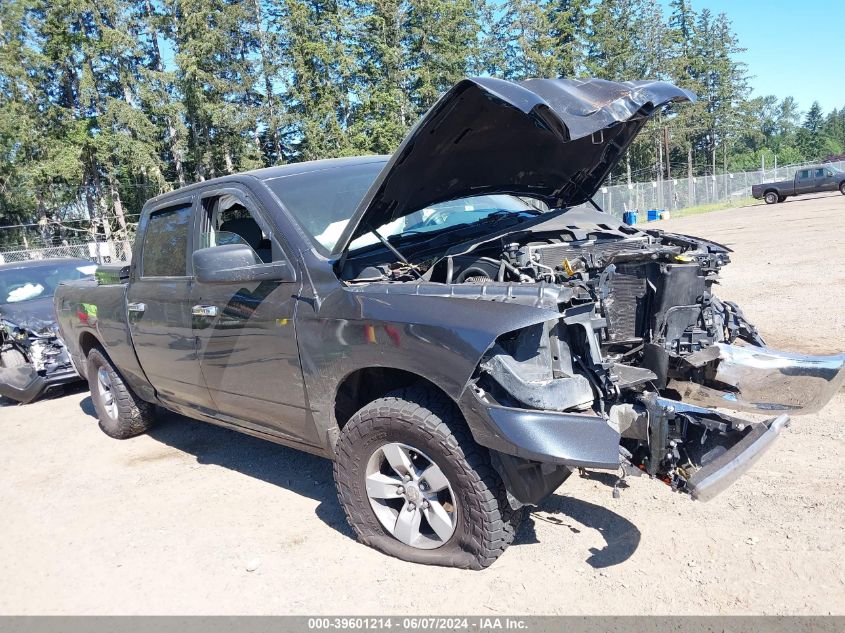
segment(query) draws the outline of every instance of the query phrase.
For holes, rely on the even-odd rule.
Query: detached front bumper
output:
[[[73,367],[59,370],[43,375],[37,372],[29,365],[9,368],[0,368],[0,396],[25,404],[32,402],[51,388],[80,380],[80,376]]]
[[[459,405],[477,442],[495,451],[502,466],[497,466],[511,492],[521,502],[532,503],[546,494],[573,468],[616,470],[627,461],[701,501],[712,499],[748,470],[772,444],[793,414],[811,413],[823,407],[842,387],[845,377],[845,355],[811,356],[780,352],[762,347],[718,344],[692,368],[689,381],[672,380],[667,386],[681,397],[672,400],[652,391],[640,392],[616,401],[609,420],[595,414],[584,414],[502,406],[477,387],[467,388]],[[716,409],[779,414],[763,422],[739,419]],[[629,440],[647,448],[646,454],[620,456],[620,444],[630,446]],[[624,414],[614,415],[617,404],[627,408]]]
[[[789,418],[785,413],[764,423],[753,423],[742,439],[720,456],[703,466],[693,474],[687,482],[687,490],[693,499],[701,501],[708,501],[726,489],[752,466],[772,444],[782,429],[789,425]]]
[[[818,412],[845,384],[845,354],[825,356],[801,355],[754,346],[740,346],[718,343],[718,358],[710,361],[703,367],[704,377],[703,384],[688,381],[670,380],[667,386],[677,391],[684,402],[705,406],[757,413],[780,411],[788,412],[792,415]]]

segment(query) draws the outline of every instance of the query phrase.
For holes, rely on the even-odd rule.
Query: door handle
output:
[[[196,305],[192,307],[191,312],[193,316],[204,317],[214,317],[218,316],[219,312],[219,308],[217,306],[207,305]]]
[[[132,302],[127,304],[127,308],[129,312],[143,313],[146,309],[146,304],[141,302]]]

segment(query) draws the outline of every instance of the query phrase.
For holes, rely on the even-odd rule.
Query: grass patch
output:
[[[672,218],[677,218],[706,213],[731,208],[738,208],[750,206],[755,204],[759,204],[759,201],[751,197],[747,197],[734,200],[689,207],[670,212]]]

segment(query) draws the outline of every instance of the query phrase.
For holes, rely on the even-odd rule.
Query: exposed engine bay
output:
[[[735,304],[718,299],[713,292],[721,268],[730,261],[728,248],[705,240],[622,225],[606,214],[570,211],[556,218],[554,232],[546,232],[547,223],[456,245],[433,255],[425,251],[402,261],[374,262],[372,255],[346,263],[345,272],[354,271],[349,284],[367,284],[404,285],[423,295],[447,292],[453,295],[556,307],[561,317],[501,336],[480,363],[472,385],[479,397],[504,406],[598,416],[619,432],[622,472],[646,473],[701,500],[712,497],[728,483],[704,485],[714,469],[730,469],[737,455],[729,449],[758,440],[771,428],[788,423],[786,414],[760,423],[734,417],[710,407],[774,414],[810,412],[825,404],[830,375],[840,376],[841,360],[832,362],[827,375],[818,365],[819,357],[788,356],[765,348],[763,340]],[[806,379],[807,390],[796,391],[793,383],[780,390],[772,375],[792,371]]]
[[[37,331],[0,319],[0,394],[13,400],[25,403],[32,401],[54,384],[61,384],[76,379],[78,375],[72,363],[66,347],[59,337],[56,326],[47,324]]]

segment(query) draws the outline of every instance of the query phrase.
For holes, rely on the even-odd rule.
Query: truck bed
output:
[[[795,188],[793,179],[766,183],[753,185],[751,190],[753,198],[762,198],[766,191],[773,190],[777,191],[779,195],[795,195]]]
[[[127,283],[119,281],[119,266],[98,267],[97,279],[66,283],[59,286],[56,291],[54,301],[59,327],[77,370],[83,377],[87,377],[87,354],[92,347],[97,346],[105,350],[116,366],[120,368],[129,385],[142,392],[149,391],[148,383],[135,354],[127,319],[126,301]]]

